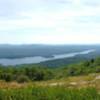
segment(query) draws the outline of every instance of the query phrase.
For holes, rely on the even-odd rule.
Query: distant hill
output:
[[[39,56],[46,57],[48,57],[46,58],[51,57],[55,54],[63,54],[67,53],[78,52],[91,49],[95,49],[97,50],[97,54],[94,55],[100,55],[100,46],[98,45],[87,45],[89,46],[83,45],[39,45],[41,44],[35,45],[36,44],[32,45],[10,45],[4,44],[6,45],[0,45],[0,58],[12,58],[10,59],[14,58],[18,58],[29,57]]]

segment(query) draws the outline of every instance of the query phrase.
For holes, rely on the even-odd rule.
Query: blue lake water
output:
[[[85,50],[87,51],[76,52],[63,54],[55,55],[54,54],[52,58],[47,58],[39,56],[33,57],[17,58],[15,59],[5,59],[7,58],[3,59],[0,59],[0,64],[7,66],[8,65],[14,65],[27,64],[32,64],[33,62],[33,64],[42,62],[47,61],[53,60],[66,58],[70,58],[74,57],[78,55],[83,55],[88,54],[96,51],[94,50]]]

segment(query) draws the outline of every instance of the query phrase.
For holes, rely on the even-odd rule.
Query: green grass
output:
[[[43,87],[33,86],[35,87],[31,87],[16,89],[1,89],[0,92],[0,100],[100,100],[100,95],[96,89],[91,87],[89,88],[83,88],[79,89],[71,88],[67,88],[62,86],[50,87]]]
[[[15,82],[10,82],[0,81],[0,100],[100,100],[100,80],[99,78],[100,74],[96,73],[92,74],[91,74],[83,76],[78,76],[68,77],[58,80],[41,81],[25,83],[20,84]],[[72,83],[76,83],[77,84],[72,84]]]

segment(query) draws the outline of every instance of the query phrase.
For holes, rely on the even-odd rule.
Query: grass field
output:
[[[42,81],[41,81],[25,83],[21,84],[14,82],[8,82],[0,81],[0,100],[100,100],[100,74],[88,74],[90,75],[81,76],[77,76],[64,78],[59,80]]]
[[[0,100],[100,100],[100,95],[96,89],[91,87],[92,88],[88,87],[90,88],[83,88],[79,89],[71,88],[70,89],[62,86],[48,87],[38,87],[34,86],[36,87],[31,87],[16,89],[1,89],[0,92]]]

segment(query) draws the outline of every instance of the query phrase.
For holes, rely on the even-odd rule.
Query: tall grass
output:
[[[75,89],[71,89],[59,86],[57,88],[57,86],[55,87],[30,87],[26,88],[14,89],[1,89],[0,92],[0,100],[100,100],[100,95],[96,89],[94,88],[89,88]]]

